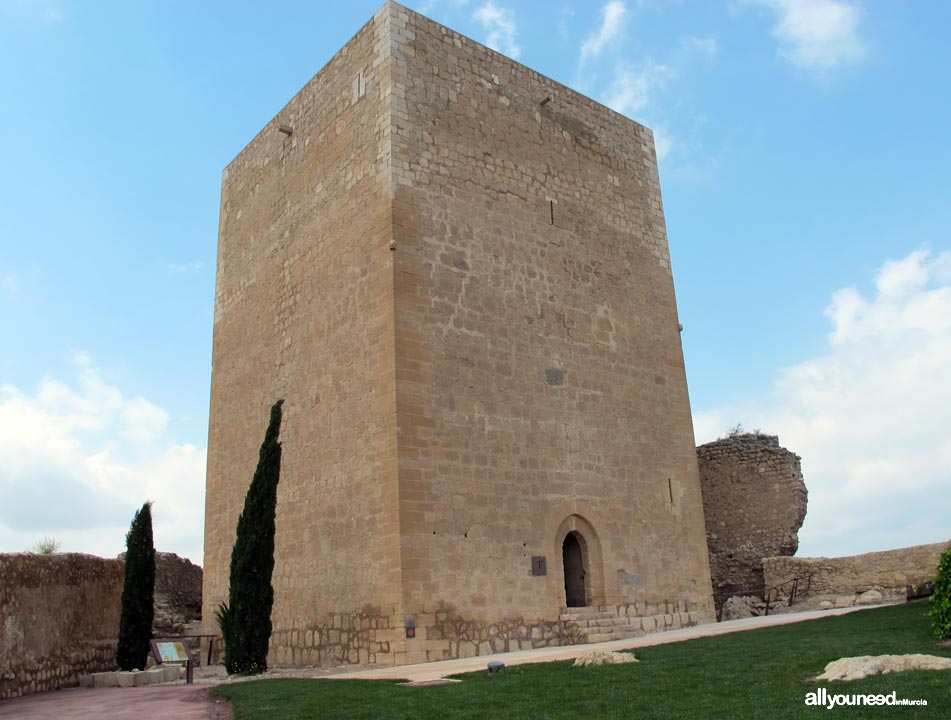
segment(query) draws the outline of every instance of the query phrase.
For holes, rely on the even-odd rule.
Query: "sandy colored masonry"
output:
[[[365,663],[405,664],[640,634],[713,620],[701,495],[653,136],[648,129],[396,3],[387,3],[261,131],[222,174],[206,504],[203,617],[206,632],[215,632],[214,610],[226,596],[234,532],[273,401],[284,397],[283,462],[278,498],[271,666]]]

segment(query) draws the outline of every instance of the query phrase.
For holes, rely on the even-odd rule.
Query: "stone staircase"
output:
[[[619,616],[613,606],[590,606],[562,608],[560,619],[564,626],[567,638],[571,644],[595,643],[628,638],[646,634],[640,617]]]

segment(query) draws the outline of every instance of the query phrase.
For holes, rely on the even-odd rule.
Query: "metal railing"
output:
[[[719,591],[714,593],[715,604],[719,609],[717,613],[717,620],[721,621],[723,605],[729,597],[744,596],[753,596],[762,598],[765,604],[765,615],[769,615],[771,609],[777,607],[782,603],[792,607],[798,595],[806,595],[810,592],[812,575],[810,574],[796,577],[766,589],[762,586],[725,592]],[[782,590],[789,585],[789,596],[787,601]]]
[[[764,598],[766,605],[765,614],[769,615],[773,593],[775,590],[776,596],[776,604],[780,601],[781,595],[779,589],[788,585],[790,586],[789,597],[786,606],[792,606],[795,601],[796,596],[800,589],[800,583],[805,580],[805,588],[801,594],[808,594],[811,588],[811,582],[812,574],[794,578],[767,589],[764,593]]]

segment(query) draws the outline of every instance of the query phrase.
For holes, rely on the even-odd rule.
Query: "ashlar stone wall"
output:
[[[78,685],[80,675],[113,669],[119,624],[124,563],[115,559],[106,559],[80,554],[39,555],[23,553],[0,555],[0,699]]]
[[[806,514],[807,492],[801,471],[800,457],[780,446],[778,437],[760,434],[739,434],[699,446],[697,450],[712,584],[718,608],[730,593],[761,594],[765,587],[772,585],[764,579],[762,558],[794,555],[798,547],[798,533]]]
[[[696,459],[653,136],[648,129],[475,42],[414,13],[396,11],[401,42],[393,47],[394,127],[393,196],[397,406],[403,594],[407,610],[427,619],[407,648],[407,661],[448,657],[474,650],[565,642],[559,615],[566,602],[562,544],[569,531],[583,544],[587,605],[644,608],[680,604],[700,618],[708,616],[710,599]],[[532,575],[532,557],[547,558],[547,575]]]
[[[204,623],[214,633],[214,608],[225,598],[235,525],[253,472],[271,402],[284,397],[282,473],[278,491],[271,664],[410,663],[511,646],[557,644],[568,640],[560,617],[566,601],[563,544],[570,533],[581,547],[585,604],[650,610],[677,606],[677,623],[713,619],[701,495],[653,138],[649,129],[391,1],[351,39],[225,170],[222,182],[206,503]]]

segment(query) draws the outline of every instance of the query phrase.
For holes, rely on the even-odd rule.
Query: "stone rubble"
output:
[[[901,655],[861,656],[840,659],[827,664],[823,673],[815,679],[821,681],[847,681],[860,679],[873,675],[914,670],[951,670],[951,658],[920,654]]]
[[[620,664],[635,663],[639,662],[635,657],[633,653],[615,652],[600,650],[594,650],[585,653],[577,657],[573,663],[573,667],[587,667],[614,664]]]

